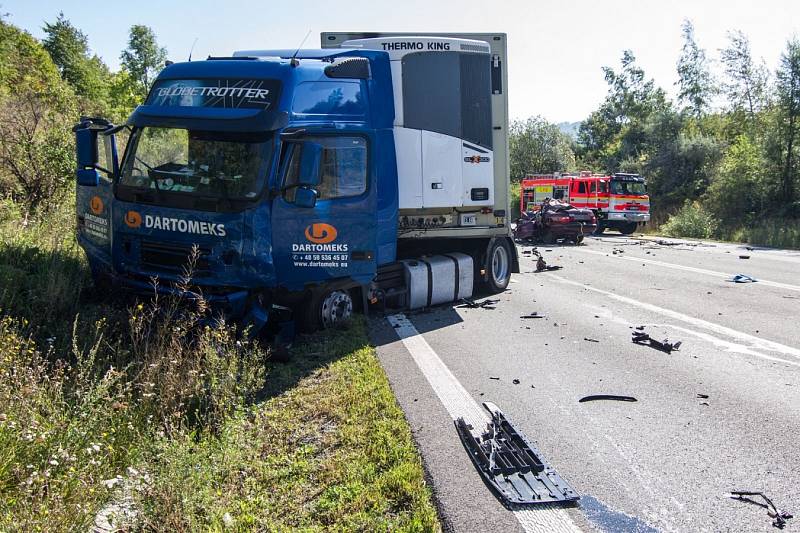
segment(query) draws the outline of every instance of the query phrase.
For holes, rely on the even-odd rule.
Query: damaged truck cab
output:
[[[97,282],[142,293],[163,292],[176,292],[176,283],[191,270],[191,286],[215,308],[260,330],[267,323],[289,324],[289,312],[308,329],[334,324],[378,301],[403,307],[427,305],[471,295],[474,280],[494,290],[504,290],[512,270],[518,269],[515,250],[509,238],[505,108],[498,128],[492,122],[492,57],[488,42],[443,37],[349,39],[342,47],[325,33],[322,41],[333,48],[317,50],[239,52],[232,57],[173,64],[161,71],[147,98],[121,127],[101,119],[85,118],[75,128],[77,148],[77,234]],[[426,105],[426,91],[458,105],[433,116],[412,108]],[[436,47],[394,57],[386,49],[417,41],[437,43]],[[456,86],[440,87],[430,77],[438,67],[456,76]],[[491,146],[500,138],[503,173],[498,173]],[[409,103],[404,124],[400,109],[404,95]],[[465,88],[475,93],[469,98],[458,97]],[[126,136],[124,151],[116,142]],[[426,116],[429,123],[412,122]]]

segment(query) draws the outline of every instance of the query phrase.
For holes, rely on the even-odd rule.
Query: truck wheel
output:
[[[620,233],[624,235],[629,235],[635,232],[637,225],[635,222],[629,222],[631,223],[627,223],[620,227]]]
[[[498,293],[504,291],[509,286],[511,271],[511,253],[505,240],[503,239],[497,239],[493,243],[487,259],[487,269],[488,279],[485,284],[488,290],[494,293]]]
[[[307,332],[341,326],[351,318],[353,313],[353,301],[349,291],[342,289],[337,289],[333,290],[326,290],[320,291],[313,295],[306,311],[306,316],[304,328]]]

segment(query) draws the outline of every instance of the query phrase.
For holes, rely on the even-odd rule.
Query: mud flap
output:
[[[475,435],[472,427],[459,417],[455,422],[456,428],[464,446],[485,482],[492,488],[505,504],[532,504],[577,501],[580,497],[544,460],[536,447],[520,432],[512,425],[496,405],[485,401],[483,405],[491,415],[491,420],[482,435]]]

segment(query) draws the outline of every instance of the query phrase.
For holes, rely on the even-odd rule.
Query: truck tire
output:
[[[487,256],[486,265],[487,278],[485,285],[488,290],[493,293],[498,293],[504,291],[510,283],[510,278],[512,267],[512,259],[511,252],[505,239],[494,239]]]
[[[635,232],[637,226],[636,222],[630,222],[621,226],[619,230],[621,234],[625,235],[629,235]]]
[[[353,315],[353,300],[350,291],[340,288],[328,288],[314,291],[306,309],[303,330],[311,332],[321,329],[327,329],[344,325]]]

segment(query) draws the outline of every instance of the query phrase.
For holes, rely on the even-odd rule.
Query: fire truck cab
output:
[[[576,207],[587,208],[593,211],[598,221],[596,233],[599,234],[609,228],[617,230],[623,234],[630,234],[650,220],[649,201],[644,178],[637,174],[617,173],[610,175],[594,174],[588,171],[583,171],[577,174],[528,175],[521,183],[520,206],[521,212],[536,211],[546,198],[558,199],[569,203]]]

